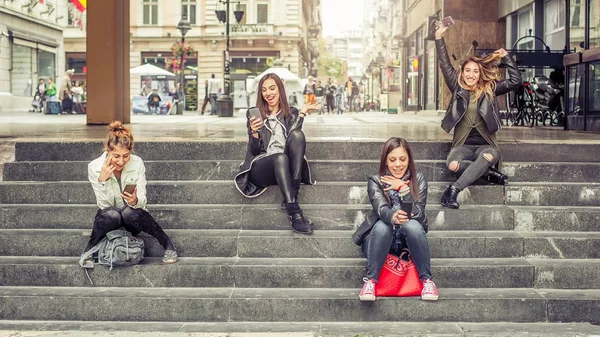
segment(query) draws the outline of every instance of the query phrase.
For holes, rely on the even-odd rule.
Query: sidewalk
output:
[[[451,141],[452,135],[444,132],[440,126],[442,116],[436,111],[422,111],[396,114],[387,114],[383,112],[365,112],[337,115],[310,115],[305,118],[303,129],[309,141],[314,140],[328,141],[357,140],[383,141],[393,136],[403,137],[410,141]],[[246,122],[243,111],[237,111],[234,117],[220,117],[188,112],[182,115],[131,115],[131,125],[137,141],[152,141],[247,140]],[[18,113],[0,113],[0,138],[10,141],[44,141],[48,140],[59,141],[96,141],[104,139],[107,129],[105,125],[86,125],[86,115],[43,115],[38,113],[20,112]],[[565,131],[560,127],[516,127],[505,127],[497,133],[500,142],[580,143],[600,143],[600,134],[575,131]]]

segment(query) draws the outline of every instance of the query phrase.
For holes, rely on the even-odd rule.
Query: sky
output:
[[[321,0],[322,12],[322,22],[323,30],[322,35],[323,37],[340,35],[343,30],[351,28],[354,26],[363,24],[363,15],[362,0]]]

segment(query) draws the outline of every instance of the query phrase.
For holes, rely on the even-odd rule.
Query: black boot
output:
[[[488,171],[488,175],[487,176],[489,181],[495,184],[502,185],[506,185],[508,182],[508,177],[502,173],[492,167],[490,167]]]
[[[299,187],[292,187],[292,195],[295,201],[297,202],[299,194]],[[280,206],[281,210],[286,210],[286,204],[285,197],[284,197]]]
[[[286,204],[286,209],[288,213],[288,218],[291,224],[293,231],[297,233],[310,235],[313,234],[313,230],[306,220],[300,208],[296,202]]]
[[[460,188],[453,185],[450,185],[445,191],[442,197],[441,201],[441,205],[445,207],[456,209],[458,209],[459,205],[457,201],[457,197],[459,193],[461,190]]]

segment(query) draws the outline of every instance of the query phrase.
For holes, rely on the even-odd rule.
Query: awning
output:
[[[53,48],[58,48],[60,44],[56,40],[47,38],[47,37],[28,32],[14,28],[8,27],[9,38],[13,39],[13,41],[17,42],[22,42],[21,44],[31,47],[31,44],[41,45]]]

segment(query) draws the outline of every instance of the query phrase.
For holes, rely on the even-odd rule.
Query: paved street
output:
[[[446,134],[440,127],[441,116],[435,111],[422,111],[417,114],[410,112],[398,114],[386,114],[382,112],[366,112],[338,115],[310,115],[305,119],[304,130],[309,140],[384,140],[392,136],[400,136],[412,141],[451,140],[451,135]],[[183,115],[170,116],[156,115],[131,115],[133,131],[137,141],[177,141],[214,140],[247,140],[244,116],[239,112],[231,119],[188,112]],[[0,138],[7,140],[63,140],[67,141],[98,140],[104,139],[106,132],[106,126],[87,126],[85,115],[41,115],[34,112],[0,113]],[[506,127],[498,133],[499,141],[508,142],[516,141],[554,143],[600,143],[600,134],[570,131],[565,131],[560,127]]]

